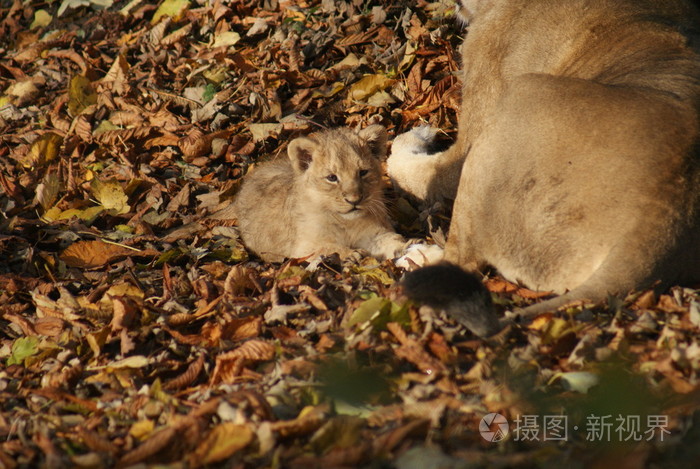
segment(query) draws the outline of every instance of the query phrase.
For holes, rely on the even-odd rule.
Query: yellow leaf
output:
[[[91,105],[96,104],[97,100],[97,95],[89,79],[81,75],[76,75],[70,80],[69,95],[68,110],[71,116],[77,116],[86,108]]]
[[[45,212],[41,218],[47,222],[51,222],[59,219],[59,215],[60,216],[62,212],[59,208],[55,206],[51,208],[45,211]]]
[[[325,86],[320,87],[320,88],[313,92],[312,97],[315,98],[323,97],[324,98],[328,98],[334,96],[345,88],[344,84],[340,82],[334,82],[333,84]]]
[[[147,419],[135,423],[130,427],[129,433],[130,435],[140,441],[146,440],[153,432],[155,425],[153,421]]]
[[[139,288],[132,284],[128,282],[123,282],[112,286],[107,290],[103,296],[101,301],[111,301],[109,297],[130,297],[138,299],[144,299],[144,294]]]
[[[570,325],[568,321],[564,319],[554,317],[545,326],[542,331],[542,342],[545,344],[549,344],[553,343],[565,334],[571,331]]]
[[[113,215],[118,215],[127,213],[132,209],[128,204],[128,197],[125,193],[122,187],[116,179],[112,179],[105,181],[100,181],[97,177],[91,181],[91,191],[94,196],[107,211]]]
[[[134,355],[111,363],[106,367],[111,369],[132,368],[141,368],[146,366],[150,363],[147,357],[139,355]]]
[[[40,9],[35,12],[34,16],[34,20],[30,26],[30,29],[35,29],[35,28],[48,26],[51,22],[53,18],[46,10]]]
[[[206,70],[201,74],[208,80],[218,85],[225,81],[229,77],[229,73],[228,68],[224,67],[217,67],[210,69]]]
[[[120,127],[114,124],[107,120],[102,120],[95,129],[93,133],[94,137],[104,133],[108,131],[116,130],[120,130]]]
[[[214,41],[211,48],[225,47],[234,45],[240,41],[240,35],[236,32],[230,31],[227,31],[216,34],[214,37]]]
[[[23,163],[24,166],[30,168],[30,167],[41,166],[52,161],[57,157],[60,147],[63,142],[63,138],[57,134],[48,131],[32,143],[28,156],[28,160]]]
[[[151,24],[156,24],[164,16],[169,16],[175,21],[179,21],[182,17],[189,6],[189,0],[165,0],[156,11],[151,21]]]
[[[226,422],[215,427],[194,452],[192,463],[198,465],[206,465],[225,460],[232,456],[236,452],[244,448],[253,440],[254,434],[252,430],[246,425],[235,424],[230,422]]]
[[[62,211],[56,207],[53,207],[45,212],[41,219],[48,221],[48,222],[60,220],[69,220],[74,217],[90,223],[105,209],[101,206],[96,206],[84,210],[76,209],[70,209]]]
[[[396,80],[391,79],[382,74],[376,74],[372,75],[367,75],[352,85],[349,91],[349,97],[351,100],[360,101],[364,100],[368,98],[378,91],[382,91],[388,88],[394,84]]]

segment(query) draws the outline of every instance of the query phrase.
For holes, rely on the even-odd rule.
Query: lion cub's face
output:
[[[373,125],[356,133],[348,129],[335,129],[314,134],[308,137],[297,138],[290,143],[288,153],[295,172],[303,181],[302,187],[305,195],[314,206],[346,218],[354,218],[362,215],[383,216],[384,206],[382,197],[380,160],[385,156],[387,135],[383,126]]]

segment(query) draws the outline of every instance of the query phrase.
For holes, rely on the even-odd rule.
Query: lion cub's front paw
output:
[[[434,264],[442,259],[445,251],[440,247],[436,245],[414,244],[407,248],[404,255],[400,257],[395,261],[395,265],[403,268],[407,270],[413,267],[419,267],[430,264]]]

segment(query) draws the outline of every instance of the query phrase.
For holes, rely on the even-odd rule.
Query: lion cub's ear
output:
[[[288,149],[288,154],[295,172],[302,173],[308,169],[313,159],[315,153],[318,149],[318,144],[315,140],[305,137],[299,137],[290,142]]]
[[[384,158],[386,155],[387,133],[385,128],[381,125],[375,124],[376,125],[371,125],[364,129],[357,134],[365,141],[373,157],[380,159]]]

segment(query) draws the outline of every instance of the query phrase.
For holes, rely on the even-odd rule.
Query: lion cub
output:
[[[246,246],[267,261],[278,262],[287,257],[296,258],[335,253],[345,258],[355,250],[363,250],[380,259],[392,258],[400,254],[409,243],[400,235],[394,232],[389,221],[383,197],[380,160],[385,157],[387,137],[385,127],[378,125],[372,125],[357,132],[344,128],[323,131],[293,140],[288,147],[288,160],[273,161],[261,165],[248,175],[234,203],[233,210],[237,217],[240,234]],[[442,250],[435,246],[422,246],[425,255],[440,255]],[[421,260],[420,253],[415,253],[413,260]]]

